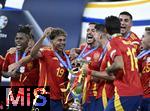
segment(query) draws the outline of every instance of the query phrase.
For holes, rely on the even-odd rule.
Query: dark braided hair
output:
[[[23,24],[19,25],[19,27],[17,33],[23,33],[28,35],[30,39],[33,39],[34,37],[32,33],[32,29],[31,25],[27,24],[28,25],[21,25]]]

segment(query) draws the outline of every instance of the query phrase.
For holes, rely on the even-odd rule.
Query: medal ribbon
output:
[[[80,54],[80,55],[76,58],[80,60],[81,59],[85,57],[91,53],[99,47],[96,47],[92,49],[85,53],[85,51],[87,47],[87,45],[86,45]]]
[[[15,62],[18,62],[19,58],[19,55],[17,49],[16,51],[16,55]],[[25,51],[22,56],[23,59],[25,57],[27,53]]]
[[[130,36],[131,32],[127,32],[129,33],[124,37],[126,39]]]
[[[144,50],[136,57],[139,59],[140,59],[146,55],[150,53],[150,50]]]
[[[100,56],[99,61],[101,61],[106,53],[107,49],[107,45],[109,44],[109,40],[105,45],[103,49],[103,51]]]
[[[18,50],[16,50],[16,55],[15,62],[18,62],[19,61],[19,57]],[[25,57],[27,53],[25,52],[24,52],[21,58],[24,58]],[[22,78],[22,74],[21,73],[19,81],[21,82]],[[23,79],[23,82],[26,80],[27,76]]]
[[[67,61],[67,64],[55,50],[54,52],[55,54],[63,66],[69,71],[73,68],[72,67],[71,62],[69,58],[63,50],[63,53]]]

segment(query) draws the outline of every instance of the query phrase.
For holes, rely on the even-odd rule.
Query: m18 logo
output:
[[[13,87],[9,88],[11,87],[1,86],[3,87],[0,87],[3,91],[2,92],[2,96],[5,98],[0,98],[0,103],[4,103],[2,104],[0,104],[0,111],[2,110],[2,111],[6,110],[4,111],[32,111],[30,110],[35,111],[49,111],[50,109],[49,90],[48,87],[43,87],[45,88],[41,87],[42,88],[36,87],[30,87],[32,86],[28,87],[27,86],[25,87],[16,87],[18,86]]]

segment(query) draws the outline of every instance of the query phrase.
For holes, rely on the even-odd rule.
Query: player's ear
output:
[[[108,40],[112,39],[111,38],[111,36],[107,33],[105,33]]]
[[[104,31],[104,33],[107,33],[107,30],[105,26]]]
[[[54,43],[53,40],[50,40],[49,43],[52,44]]]
[[[100,36],[100,39],[104,39],[102,38],[106,37],[106,33],[104,32],[102,32]]]
[[[133,24],[132,19],[130,25],[132,28]]]
[[[102,38],[102,34],[100,34],[99,37],[100,41]]]

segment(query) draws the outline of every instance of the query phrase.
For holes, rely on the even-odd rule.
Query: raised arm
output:
[[[49,28],[46,28],[43,35],[33,47],[31,51],[31,57],[33,57],[33,58],[37,56],[35,55],[37,55],[42,44],[44,39],[52,33],[50,32],[54,29],[51,27],[47,27]]]

